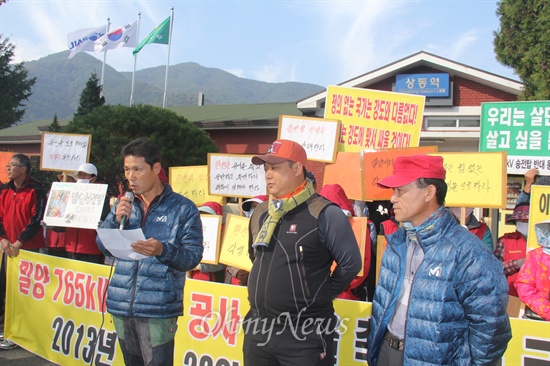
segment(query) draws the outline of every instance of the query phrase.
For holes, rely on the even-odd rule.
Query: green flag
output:
[[[169,17],[160,24],[144,39],[137,45],[133,52],[134,55],[140,51],[144,46],[151,43],[168,44],[170,36],[170,21],[171,17]]]

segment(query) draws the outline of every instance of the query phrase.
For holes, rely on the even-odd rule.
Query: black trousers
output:
[[[277,324],[277,319],[264,319],[256,317],[252,309],[247,315],[243,324],[243,329],[245,333],[243,349],[244,359],[244,366],[281,366],[323,366],[334,365],[334,331],[339,327],[335,318],[318,320],[317,324],[308,325],[303,318],[299,324],[291,325],[291,321],[282,320],[282,324]]]

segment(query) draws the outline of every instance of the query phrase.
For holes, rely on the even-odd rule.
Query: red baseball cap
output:
[[[270,147],[265,155],[257,155],[252,158],[252,163],[256,165],[261,165],[266,163],[271,164],[278,164],[287,161],[300,162],[305,168],[307,160],[307,155],[305,149],[299,144],[293,141],[281,139],[275,141]]]
[[[393,169],[393,175],[387,177],[377,182],[377,185],[382,188],[395,188],[404,186],[420,178],[432,178],[445,180],[446,175],[446,171],[443,166],[443,158],[440,156],[423,155],[400,156],[395,159]]]

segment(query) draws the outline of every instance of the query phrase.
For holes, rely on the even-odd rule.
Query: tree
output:
[[[21,120],[25,112],[23,101],[26,101],[32,95],[31,88],[36,83],[36,78],[28,78],[28,72],[24,67],[24,63],[9,65],[14,56],[15,46],[9,42],[9,38],[4,38],[0,33],[0,129],[10,127]]]
[[[513,68],[524,84],[524,90],[519,98],[525,100],[550,100],[550,32],[547,27],[550,22],[550,3],[546,0],[504,0],[498,3],[497,14],[500,19],[500,29],[494,33],[494,47],[498,61],[505,65]]]
[[[165,109],[148,105],[141,105],[129,107],[119,105],[115,106],[106,105],[95,109],[88,114],[74,117],[63,131],[67,133],[92,134],[92,141],[90,161],[98,167],[99,181],[109,184],[109,195],[117,195],[119,186],[124,180],[123,169],[123,163],[120,153],[122,147],[132,140],[141,137],[147,137],[157,144],[161,152],[161,162],[167,174],[169,166],[180,166],[207,165],[207,152],[217,152],[216,145],[207,133],[196,127],[185,118]]]
[[[56,112],[54,115],[54,117],[52,123],[50,124],[48,128],[48,132],[61,132],[62,129],[58,121],[58,117]]]
[[[79,105],[75,114],[75,116],[81,116],[90,113],[92,110],[105,104],[105,98],[101,95],[102,87],[99,83],[99,79],[94,71],[86,83],[86,85],[81,94],[80,97]]]

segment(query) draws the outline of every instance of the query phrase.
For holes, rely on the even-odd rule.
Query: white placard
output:
[[[41,156],[41,170],[67,171],[72,172],[77,171],[81,164],[88,162],[91,143],[91,135],[68,134],[54,133],[42,133]]]
[[[308,160],[335,163],[338,144],[338,138],[341,122],[338,120],[332,120],[320,118],[289,116],[291,115],[281,115],[279,118],[278,139],[284,139],[291,140],[300,144],[306,151]]]
[[[265,173],[262,165],[254,165],[251,161],[252,155],[213,154],[214,153],[208,153],[209,195],[220,195],[230,197],[253,197],[259,195],[266,195]]]
[[[216,215],[200,215],[203,228],[203,248],[204,246],[203,257],[200,263],[214,264],[214,265],[218,264],[219,254],[220,250],[220,237],[222,216]]]
[[[97,229],[99,225],[105,202],[105,199],[108,185],[104,184],[90,184],[54,182],[50,191],[43,221],[49,226],[72,227],[78,228]]]

